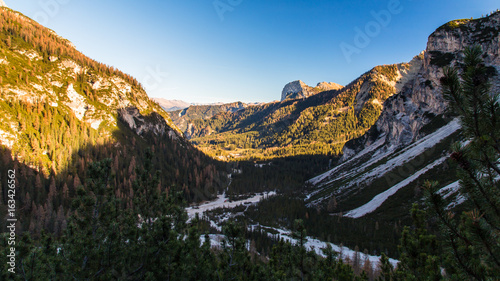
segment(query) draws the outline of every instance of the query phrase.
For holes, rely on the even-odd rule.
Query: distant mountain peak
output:
[[[302,80],[297,80],[286,84],[282,92],[281,101],[288,99],[293,99],[306,98],[321,92],[331,90],[338,90],[344,87],[340,85],[332,82],[324,82],[318,83],[316,87],[311,87],[305,84]]]
[[[170,111],[174,111],[187,108],[188,107],[192,104],[189,103],[181,100],[175,100],[177,99],[171,100],[170,100],[162,98],[153,98],[153,100],[159,104],[164,110],[168,112]]]
[[[333,90],[339,90],[343,88],[343,86],[333,82],[319,82],[316,87],[319,88],[324,91]]]

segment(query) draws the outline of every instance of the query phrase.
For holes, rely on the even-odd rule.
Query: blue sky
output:
[[[428,36],[438,27],[452,19],[478,17],[500,8],[497,0],[466,1],[406,0],[343,1],[309,0],[286,1],[282,0],[149,0],[137,1],[85,0],[4,0],[8,6],[38,21],[74,43],[78,49],[91,58],[115,67],[134,76],[145,86],[149,96],[203,103],[240,101],[247,102],[266,102],[279,99],[285,83],[299,79],[312,86],[321,81],[334,82],[345,85],[376,65],[406,62],[425,49]]]

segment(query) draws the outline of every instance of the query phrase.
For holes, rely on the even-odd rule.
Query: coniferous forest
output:
[[[432,146],[436,152],[431,161],[444,159],[407,185],[404,194],[398,193],[377,211],[358,217],[346,212],[360,205],[351,198],[357,198],[365,207],[373,196],[390,188],[381,178],[371,178],[368,189],[357,183],[358,190],[346,195],[339,191],[350,183],[330,181],[327,189],[315,189],[313,178],[342,165],[344,146],[360,146],[365,135],[377,137],[376,123],[383,114],[383,103],[395,101],[397,76],[410,71],[410,64],[377,66],[341,90],[325,91],[308,98],[252,106],[233,112],[220,112],[208,119],[196,119],[190,141],[173,123],[167,113],[148,97],[141,84],[130,75],[86,57],[68,41],[22,14],[0,6],[0,215],[3,224],[0,234],[0,280],[496,280],[500,274],[500,95],[492,90],[498,73],[483,61],[487,56],[479,43],[460,49],[460,64],[442,63],[439,90],[448,104],[446,112],[421,127],[430,132],[453,118],[462,125],[460,130]],[[226,203],[241,202],[260,194],[262,201],[215,209],[193,215],[189,212],[221,199]],[[461,203],[454,207],[441,186],[457,180]],[[469,20],[440,27],[450,32],[462,32]],[[500,26],[493,26],[486,37],[476,38],[476,43],[498,35]],[[313,196],[321,197],[327,203],[305,204]],[[308,242],[325,241],[325,248],[313,248]],[[428,165],[424,161],[412,168],[420,171]],[[422,87],[433,87],[428,79]],[[339,252],[329,242],[341,246]],[[370,256],[380,256],[376,263]],[[487,21],[488,17],[471,22]]]

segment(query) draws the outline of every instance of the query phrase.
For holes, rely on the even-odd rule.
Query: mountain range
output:
[[[266,183],[251,176],[245,177],[245,173],[253,175],[260,173],[273,179],[276,186],[284,187],[277,182],[287,173],[279,168],[285,164],[280,159],[304,155],[306,160],[290,173],[296,176],[310,174],[313,158],[322,163],[321,155],[331,158],[324,167],[330,170],[305,180],[305,184],[300,187],[306,205],[311,208],[318,208],[334,215],[355,219],[409,223],[409,214],[412,203],[421,201],[423,194],[419,187],[426,181],[439,178],[439,187],[445,195],[450,209],[459,208],[465,199],[458,192],[458,180],[453,162],[448,160],[451,146],[454,142],[462,140],[460,123],[447,111],[448,105],[441,93],[440,79],[443,75],[443,68],[462,65],[463,56],[462,51],[467,47],[480,46],[484,53],[483,57],[494,92],[500,92],[500,57],[498,51],[500,47],[500,12],[483,18],[451,21],[438,28],[429,37],[426,49],[407,63],[377,66],[345,86],[338,89],[322,91],[310,95],[287,97],[288,89],[297,86],[297,94],[308,88],[298,80],[286,86],[281,101],[246,107],[233,112],[223,111],[211,117],[187,120],[189,133],[182,129],[191,140],[206,153],[218,158],[242,163],[248,160],[258,164],[245,166],[243,175],[235,176],[235,180],[247,181],[247,190],[257,189]],[[279,176],[271,175],[279,170]]]
[[[174,111],[183,109],[189,107],[191,104],[181,100],[169,100],[161,98],[153,98],[153,100],[159,104],[164,110],[168,112],[170,111]]]
[[[6,7],[0,7],[0,171],[3,176],[10,169],[16,169],[20,218],[19,231],[28,231],[38,238],[44,229],[59,236],[67,226],[67,220],[74,212],[71,201],[89,186],[87,168],[91,163],[107,159],[111,166],[108,182],[123,209],[134,207],[134,184],[151,150],[153,170],[159,171],[157,189],[166,194],[177,194],[187,203],[194,204],[214,199],[221,193],[232,200],[266,191],[275,191],[278,195],[264,200],[257,206],[239,206],[234,213],[224,210],[214,211],[204,225],[206,232],[222,232],[211,223],[217,215],[222,223],[234,216],[248,225],[273,225],[261,240],[269,239],[281,228],[291,229],[295,219],[303,218],[310,235],[354,248],[359,246],[374,254],[384,251],[394,257],[398,255],[396,244],[404,226],[410,224],[409,208],[422,199],[421,186],[425,180],[440,178],[439,188],[446,197],[449,210],[459,209],[466,200],[458,191],[458,180],[454,172],[456,165],[449,161],[450,147],[455,141],[462,141],[460,123],[449,109],[439,87],[444,68],[463,64],[463,48],[479,45],[484,53],[483,58],[494,91],[500,92],[500,12],[478,19],[454,20],[440,27],[429,36],[426,50],[414,57],[410,62],[376,66],[345,86],[323,82],[312,88],[298,79],[284,86],[280,101],[258,104],[235,103],[204,105],[191,105],[180,101],[152,100],[136,79],[112,67],[98,62],[77,51],[72,43],[25,16]],[[0,217],[7,218],[7,178],[1,176]]]
[[[500,59],[498,53],[500,48],[499,37],[500,14],[498,12],[488,17],[475,20],[456,20],[443,25],[430,35],[420,66],[407,78],[407,82],[403,84],[399,93],[386,101],[380,117],[368,133],[361,137],[350,141],[344,146],[339,165],[332,170],[309,181],[315,190],[308,194],[308,204],[313,205],[326,202],[329,197],[335,196],[347,202],[350,206],[345,209],[341,207],[340,211],[348,211],[348,215],[357,217],[383,208],[383,204],[395,206],[402,204],[397,198],[414,190],[426,179],[439,178],[441,187],[448,192],[451,207],[464,200],[455,191],[458,184],[450,168],[451,163],[447,160],[449,153],[448,149],[454,141],[460,140],[460,125],[447,111],[447,103],[441,93],[439,80],[443,75],[443,67],[456,66],[462,64],[462,49],[477,45],[483,50],[483,57],[494,92],[500,92]],[[353,199],[360,196],[366,198],[359,201]],[[319,194],[330,194],[326,198]]]

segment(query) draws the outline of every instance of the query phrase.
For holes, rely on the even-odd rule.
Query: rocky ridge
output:
[[[449,170],[446,160],[449,154],[449,148],[453,142],[459,140],[460,123],[446,114],[447,103],[441,93],[440,79],[443,75],[443,67],[461,65],[464,48],[479,45],[484,52],[483,59],[488,68],[493,92],[500,91],[500,54],[500,13],[497,12],[487,17],[473,20],[460,20],[452,21],[440,27],[429,36],[426,50],[412,60],[395,86],[397,91],[383,103],[383,109],[379,118],[367,133],[360,137],[347,142],[343,149],[343,155],[338,164],[331,170],[310,180],[311,188],[308,192],[306,201],[309,206],[326,206],[328,201],[337,200],[339,214],[358,214],[354,210],[371,210],[363,212],[363,216],[373,212],[373,216],[378,216],[385,211],[394,213],[394,208],[399,208],[401,213],[409,213],[403,206],[410,205],[419,197],[417,190],[424,180],[439,178],[440,187],[444,189],[457,183],[456,175]],[[460,199],[455,190],[448,198],[452,207],[459,205]]]
[[[408,144],[424,136],[419,130],[431,121],[433,117],[444,113],[448,106],[441,93],[439,80],[443,74],[442,69],[446,66],[454,66],[460,63],[462,50],[467,46],[480,45],[484,53],[483,59],[486,65],[490,67],[492,73],[498,74],[500,70],[500,13],[496,12],[488,17],[474,20],[458,20],[452,21],[442,26],[429,36],[426,50],[419,55],[422,59],[421,65],[415,65],[416,71],[411,71],[403,83],[400,83],[398,93],[384,103],[384,109],[373,130],[385,138],[385,148],[403,146]],[[343,152],[345,160],[371,145],[376,140],[367,135],[355,141],[355,145],[346,145]],[[498,77],[492,80],[493,91],[500,91],[500,81]]]
[[[171,118],[174,124],[184,133],[185,137],[189,138],[197,132],[204,128],[198,128],[194,125],[192,121],[196,119],[208,119],[220,113],[233,113],[243,109],[249,105],[241,102],[235,102],[233,103],[220,104],[198,105],[192,105],[186,108],[169,112]]]
[[[286,84],[282,91],[281,100],[282,101],[289,99],[303,99],[324,91],[335,90],[339,90],[344,87],[340,85],[332,82],[324,82],[318,83],[316,87],[311,87],[305,84],[302,80],[297,80]]]

